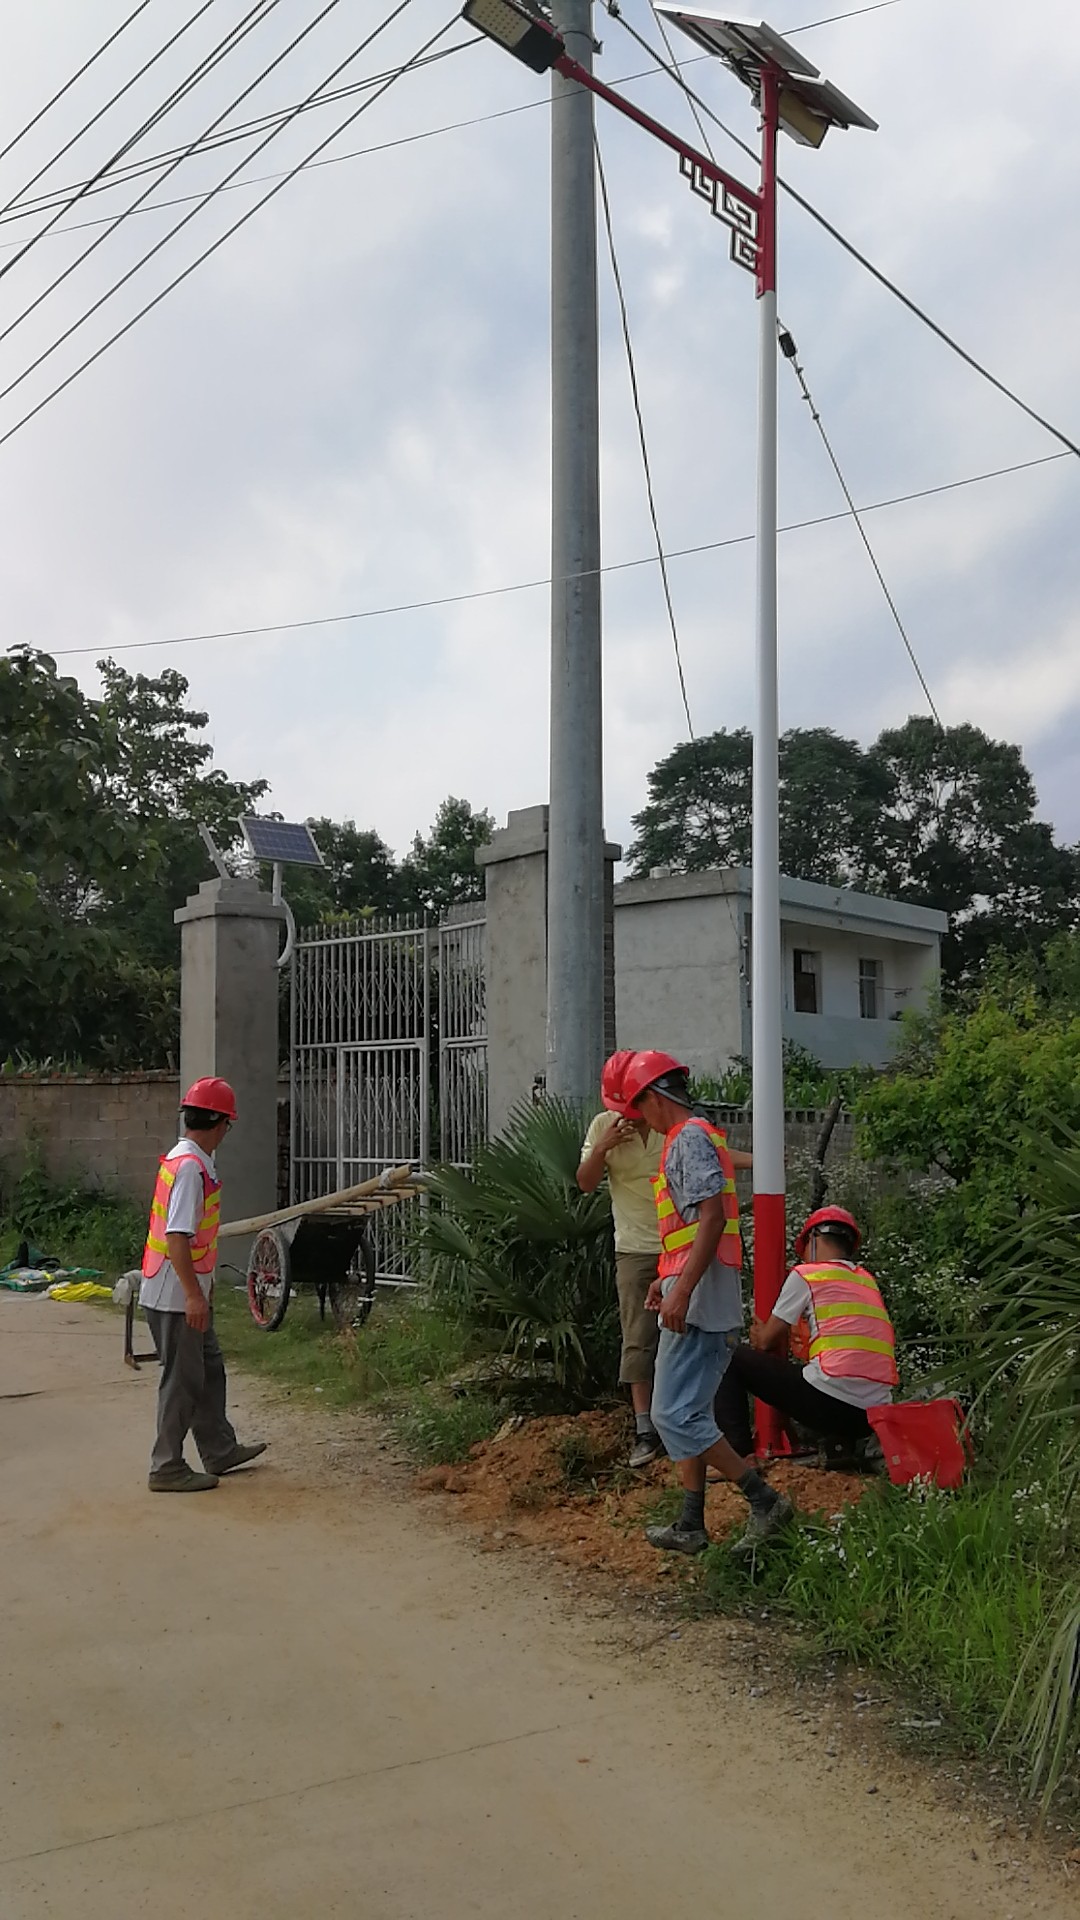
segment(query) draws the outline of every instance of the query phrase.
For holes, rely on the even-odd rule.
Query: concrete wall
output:
[[[159,1156],[177,1139],[180,1087],[177,1075],[166,1072],[113,1076],[0,1076],[0,1168],[5,1186],[19,1176],[31,1156],[39,1157],[50,1180],[114,1192],[148,1207]]]
[[[660,1046],[683,1058],[698,1072],[718,1072],[736,1055],[750,1056],[751,1014],[747,975],[749,967],[750,874],[743,868],[686,875],[662,875],[620,884],[614,892],[618,1046]],[[948,922],[943,914],[896,901],[782,877],[783,1035],[804,1047],[826,1067],[887,1064],[900,1034],[895,1016],[906,1007],[922,1005],[940,966],[940,940]],[[794,952],[798,948],[819,954],[819,1012],[812,1014],[794,1011]],[[882,1018],[862,1019],[859,998],[859,960],[879,959]]]
[[[712,1072],[743,1050],[741,1011],[747,997],[740,976],[739,910],[736,903],[710,887],[695,886],[674,897],[655,898],[648,882],[626,882],[616,889],[615,956],[618,1045],[622,1048],[660,1048],[685,1061],[696,1072]]]
[[[275,1208],[278,1184],[277,1090],[279,973],[276,964],[282,936],[283,912],[253,880],[216,879],[203,884],[174,917],[181,927],[181,1078],[185,1086],[203,1075],[221,1075],[235,1088],[240,1119],[215,1156],[223,1184],[225,1217],[244,1218]]]
[[[477,863],[484,870],[487,967],[486,989],[489,1127],[492,1134],[501,1130],[511,1109],[542,1084],[546,1065],[547,967],[547,851],[548,809],[546,805],[509,812],[506,828],[495,833],[490,844],[477,850]],[[617,1020],[614,945],[605,928],[605,1030],[612,1049]],[[611,876],[620,848],[606,844],[605,906],[611,895]]]

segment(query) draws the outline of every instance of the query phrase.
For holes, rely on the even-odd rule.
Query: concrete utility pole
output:
[[[583,1100],[595,1098],[604,1052],[604,846],[603,823],[598,352],[594,124],[593,97],[583,86],[552,72],[552,537],[551,670],[546,1077],[550,1093]],[[592,0],[555,0],[554,23],[572,57],[591,72],[593,59]]]

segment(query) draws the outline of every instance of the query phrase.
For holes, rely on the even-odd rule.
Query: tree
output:
[[[1036,789],[1017,746],[994,740],[970,724],[942,729],[932,719],[913,715],[902,728],[885,731],[868,753],[887,780],[889,797],[879,882],[900,897],[947,911],[951,921],[945,956],[947,974],[954,978],[970,977],[991,948],[1040,950],[1055,933],[1076,925],[1080,914],[1080,863],[1075,849],[1056,846],[1049,826],[1035,819]]]
[[[141,859],[107,877],[98,917],[131,942],[132,947],[155,967],[176,968],[179,958],[179,940],[171,915],[207,876],[208,858],[198,828],[206,824],[222,854],[240,845],[239,816],[252,812],[269,789],[266,780],[238,784],[212,765],[213,746],[195,736],[208,725],[209,714],[185,706],[189,683],[171,668],[157,676],[131,675],[108,659],[98,662],[104,689],[97,709],[116,742],[116,761],[101,773],[102,793],[125,817],[137,844],[155,849],[156,885],[148,887]]]
[[[869,750],[827,729],[792,729],[780,742],[780,853],[782,870],[796,877],[876,891],[943,910],[951,917],[942,963],[949,980],[969,979],[993,947],[1040,952],[1055,933],[1080,925],[1080,859],[1077,849],[1055,845],[1050,826],[1035,819],[1035,789],[1018,747],[993,740],[973,725],[942,729],[930,718],[912,717],[902,728],[887,730]],[[662,864],[683,871],[748,862],[750,855],[751,740],[742,728],[678,746],[649,776],[649,803],[633,821],[638,833],[629,855],[635,875]]]
[[[628,858],[634,876],[644,876],[658,866],[689,872],[749,862],[751,849],[752,737],[747,728],[731,730],[723,729],[694,741],[681,743],[648,774],[648,804],[633,820],[637,836],[629,851]]]
[[[128,814],[112,789],[123,754],[113,717],[85,698],[74,679],[60,677],[49,657],[21,648],[0,662],[0,1057],[85,1057],[124,1065],[137,1058],[147,1021],[163,1011],[163,981],[102,920],[102,902],[118,875],[131,875],[141,864],[144,878],[153,888],[161,871],[157,845],[139,845]]]
[[[475,813],[467,800],[450,796],[440,804],[429,835],[415,834],[410,852],[401,864],[402,904],[409,910],[439,916],[454,904],[483,898],[483,874],[474,861],[477,849],[491,842],[495,819],[486,809]]]
[[[59,1058],[99,1067],[157,1066],[175,1058],[178,1033],[178,936],[172,913],[205,875],[208,861],[196,827],[204,819],[224,846],[237,838],[236,817],[265,792],[265,783],[237,784],[209,765],[212,749],[195,737],[208,717],[184,707],[187,685],[179,673],[134,677],[102,661],[103,696],[93,701],[43,653],[19,648],[0,664],[0,1057]]]
[[[359,829],[351,819],[339,824],[324,816],[308,820],[325,864],[322,868],[289,868],[286,877],[286,893],[298,924],[304,926],[331,915],[355,918],[370,914],[387,916],[399,911],[402,897],[401,878],[390,849],[374,829]],[[268,868],[263,884],[268,883]]]

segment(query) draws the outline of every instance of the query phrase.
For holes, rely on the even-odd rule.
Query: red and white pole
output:
[[[782,989],[779,866],[779,736],[777,628],[777,405],[776,180],[779,80],[775,69],[763,68],[761,81],[762,145],[757,286],[760,325],[756,567],[756,677],[753,751],[752,906],[751,951],[754,1229],[754,1310],[759,1320],[768,1320],[783,1282],[786,1255]],[[777,1411],[757,1403],[757,1441],[761,1452],[779,1451],[785,1444]]]

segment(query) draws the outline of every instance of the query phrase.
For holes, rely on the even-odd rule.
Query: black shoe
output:
[[[226,1474],[248,1464],[266,1451],[268,1443],[255,1443],[248,1445],[236,1445],[229,1454],[221,1460],[206,1464],[208,1473],[218,1476]]]

